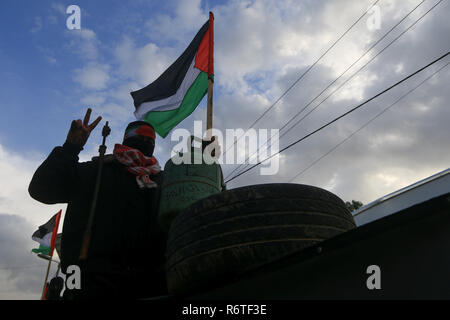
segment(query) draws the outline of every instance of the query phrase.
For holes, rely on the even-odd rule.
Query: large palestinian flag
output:
[[[137,91],[131,92],[136,110],[134,114],[138,120],[146,121],[152,125],[157,133],[162,137],[166,137],[170,130],[193,112],[207,92],[208,88],[208,78],[213,76],[213,16],[211,12],[209,19],[203,26],[190,44],[180,57],[157,79],[152,83],[145,87]]]
[[[38,228],[38,230],[33,233],[32,238],[33,240],[38,242],[40,245],[38,249],[32,249],[32,252],[37,253],[45,254],[46,255],[53,256],[53,251],[55,247],[55,244],[57,236],[57,232],[62,211],[61,210],[56,214],[46,223]]]

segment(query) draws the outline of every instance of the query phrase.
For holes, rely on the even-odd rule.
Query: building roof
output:
[[[450,168],[449,168],[426,178],[382,197],[362,207],[353,213],[354,218],[357,225],[362,225],[389,215],[409,207],[450,192]]]

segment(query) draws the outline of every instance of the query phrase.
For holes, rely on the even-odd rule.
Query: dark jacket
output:
[[[137,184],[135,176],[126,170],[124,166],[115,160],[104,161],[102,178],[94,221],[92,237],[85,270],[97,273],[113,273],[135,268],[149,272],[161,268],[164,262],[165,235],[159,228],[157,217],[162,173],[150,178],[158,183],[158,188],[146,189],[140,189]],[[78,155],[82,148],[66,143],[61,147],[56,147],[36,171],[29,186],[29,193],[35,199],[46,204],[68,203],[63,226],[61,249],[61,262],[62,272],[66,271],[67,266],[78,263],[82,238],[84,234],[90,210],[96,178],[98,161],[93,161],[78,163]]]

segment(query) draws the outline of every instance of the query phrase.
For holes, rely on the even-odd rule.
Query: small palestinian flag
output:
[[[155,130],[161,137],[165,138],[172,128],[173,128],[193,112],[208,91],[208,78],[213,78],[213,24],[214,18],[211,12],[209,19],[203,26],[190,44],[180,57],[156,80],[144,88],[137,91],[131,92],[136,110],[134,114],[138,120],[145,121],[151,124]]]
[[[41,244],[38,249],[32,249],[32,252],[39,253],[50,256],[53,256],[53,251],[55,247],[55,243],[60,219],[62,210],[61,210],[56,214],[45,224],[39,227],[37,231],[33,233],[32,238],[35,242],[36,241]]]

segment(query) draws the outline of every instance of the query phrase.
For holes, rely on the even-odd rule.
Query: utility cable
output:
[[[445,58],[450,52],[445,53],[445,54],[409,75],[396,83],[360,104],[341,115],[334,119],[317,129],[285,147],[278,152],[257,163],[251,167],[243,171],[224,182],[227,183],[235,179],[245,173],[258,166],[264,162],[285,151],[300,142],[304,140],[327,127],[342,118],[355,111],[363,106],[369,102],[373,100],[394,88],[422,71],[426,69],[435,63]]]
[[[367,126],[403,99],[417,89],[435,75],[443,69],[449,65],[449,63],[447,63],[425,79],[416,86],[403,95],[399,98],[393,103],[384,109],[351,134],[346,138],[332,148],[327,152],[313,162],[307,167],[295,175],[289,182],[292,182],[317,163],[335,150]]]

